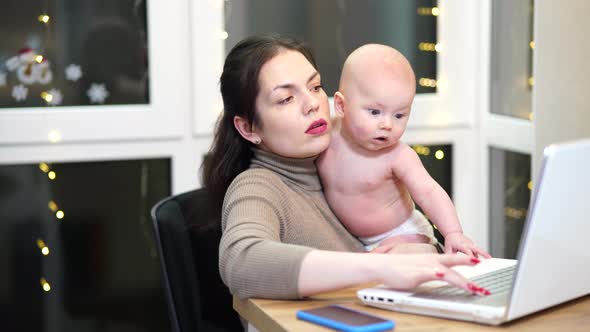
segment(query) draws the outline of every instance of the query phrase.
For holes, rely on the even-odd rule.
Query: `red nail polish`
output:
[[[442,278],[444,277],[444,273],[440,272],[436,272],[435,275],[437,278]]]
[[[487,296],[487,295],[491,295],[491,292],[489,290],[485,289],[483,289],[483,294]]]
[[[477,258],[471,258],[471,262],[476,264],[481,262],[480,261],[478,258]]]
[[[473,292],[474,292],[478,291],[478,287],[477,287],[473,284],[472,283],[468,283],[467,285],[468,289],[472,291]]]

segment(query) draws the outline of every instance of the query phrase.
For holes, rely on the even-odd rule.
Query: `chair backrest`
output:
[[[220,211],[213,208],[208,195],[204,189],[199,189],[166,198],[152,208],[151,215],[153,220],[155,236],[162,268],[164,287],[173,332],[204,331],[243,331],[239,317],[232,307],[232,298],[227,288],[221,281],[218,268],[218,247],[221,236]]]

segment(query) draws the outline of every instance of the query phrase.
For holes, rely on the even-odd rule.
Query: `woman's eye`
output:
[[[374,109],[370,109],[368,110],[371,115],[377,115],[381,114],[381,111],[379,110]]]
[[[398,113],[399,114],[395,114],[395,118],[400,119],[404,117],[404,114]]]
[[[286,98],[279,101],[279,104],[286,104],[293,100],[293,96],[290,96]]]
[[[319,92],[323,87],[322,85],[317,85],[313,87],[313,89],[315,92]]]

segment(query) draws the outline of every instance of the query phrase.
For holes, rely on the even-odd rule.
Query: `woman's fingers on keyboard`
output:
[[[475,295],[490,295],[491,293],[490,291],[482,287],[480,287],[464,277],[455,271],[451,269],[447,269],[445,272],[437,272],[439,275],[443,273],[443,277],[439,279],[449,282],[449,283],[465,290]]]

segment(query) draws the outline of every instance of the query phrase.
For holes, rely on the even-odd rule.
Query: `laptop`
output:
[[[410,292],[392,290],[382,286],[362,289],[357,292],[357,296],[364,304],[390,310],[498,325],[576,298],[590,294],[590,248],[587,243],[590,233],[590,139],[548,146],[545,150],[538,182],[534,189],[516,260],[494,258],[481,260],[478,265],[453,267],[460,273],[493,292],[490,296],[474,295],[440,281],[432,281],[424,284]]]

